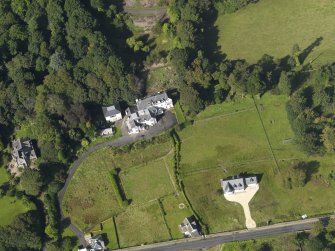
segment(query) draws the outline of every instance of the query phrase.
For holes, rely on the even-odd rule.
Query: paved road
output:
[[[199,250],[203,248],[207,248],[215,246],[223,243],[235,241],[248,240],[258,238],[262,238],[281,234],[285,233],[296,232],[306,230],[310,230],[312,224],[320,220],[320,218],[312,218],[314,219],[303,220],[284,223],[277,224],[264,227],[261,227],[250,230],[246,230],[238,231],[216,234],[209,235],[205,238],[183,239],[184,240],[171,241],[147,245],[124,249],[123,250],[135,251],[139,250],[154,251],[168,251],[191,250]],[[326,218],[321,218],[321,220],[326,220],[330,217],[324,217]]]
[[[155,126],[151,127],[146,131],[142,133],[138,134],[134,136],[123,136],[115,140],[110,141],[98,144],[93,146],[82,154],[73,164],[71,169],[69,171],[68,176],[65,183],[63,188],[59,192],[58,196],[60,208],[62,204],[66,190],[73,176],[80,165],[89,155],[101,148],[113,146],[117,147],[125,145],[141,140],[146,140],[158,135],[177,124],[176,118],[174,114],[168,111],[167,111],[162,119]],[[84,233],[79,230],[74,224],[70,224],[69,228],[74,232],[80,241],[81,245],[86,246],[86,243],[84,237]],[[65,218],[61,209],[61,215],[62,219],[66,219]]]

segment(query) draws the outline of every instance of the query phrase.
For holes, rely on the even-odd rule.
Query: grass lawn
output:
[[[172,193],[174,192],[174,188],[169,176],[165,162],[164,158],[161,158],[140,166],[135,167],[125,171],[120,174],[121,178],[124,189],[128,199],[129,199],[134,203],[144,203],[154,199],[156,199]]]
[[[185,116],[183,112],[179,101],[178,100],[174,107],[174,109],[178,123],[178,124],[182,124],[186,122],[186,120]]]
[[[107,239],[107,247],[111,249],[118,249],[117,239],[116,234],[115,227],[113,221],[113,219],[109,219],[103,223],[103,228],[101,233],[98,234],[100,234]]]
[[[19,214],[21,214],[35,208],[33,204],[25,205],[22,200],[20,200],[14,197],[5,196],[1,198],[0,199],[0,225],[6,225],[10,224],[15,217]]]
[[[335,48],[333,45],[335,34],[335,26],[333,25],[335,18],[335,2],[331,0],[261,0],[256,4],[251,4],[236,13],[219,16],[216,22],[216,25],[219,31],[219,39],[218,43],[221,48],[222,53],[227,54],[229,59],[245,59],[251,63],[254,63],[261,58],[263,54],[268,54],[277,58],[282,58],[291,53],[293,45],[297,43],[302,51],[307,48],[320,37],[322,39],[321,44],[315,47],[304,62],[308,62],[318,57],[318,59],[313,63],[318,64],[333,61],[335,54]]]
[[[164,222],[164,217],[163,219],[162,213],[157,201],[154,201],[147,205],[138,207],[134,206],[129,207],[125,212],[117,216],[116,219],[117,228],[121,247],[126,247],[169,240],[170,239],[168,229]]]
[[[222,195],[219,179],[233,175],[245,173],[259,174],[261,178],[260,183],[260,189],[253,199],[250,204],[252,216],[258,225],[263,225],[270,219],[275,222],[295,219],[299,219],[301,215],[306,213],[310,216],[322,213],[332,213],[335,207],[335,201],[327,199],[332,197],[335,185],[329,182],[328,177],[330,171],[334,170],[335,158],[331,156],[308,156],[299,150],[292,140],[293,134],[287,119],[285,107],[286,97],[267,94],[260,99],[256,99],[257,106],[260,112],[260,116],[252,107],[253,101],[249,98],[234,104],[227,103],[213,106],[198,115],[198,118],[193,125],[186,128],[179,133],[181,140],[181,171],[186,191],[192,205],[212,233],[222,231],[244,228],[244,218],[242,207],[231,202],[226,201]],[[314,171],[310,180],[305,187],[289,189],[284,186],[283,180],[292,160],[305,161],[314,165]],[[263,121],[275,157],[278,163],[278,169],[272,155],[261,121]]]
[[[172,195],[162,198],[161,201],[165,214],[165,218],[173,239],[177,239],[182,238],[184,237],[182,233],[180,231],[178,225],[181,224],[185,217],[187,217],[192,216],[192,212],[189,207],[189,206],[186,201],[182,194],[179,194],[179,196]],[[180,203],[184,205],[184,207],[179,208]]]
[[[110,171],[115,168],[120,168],[123,172],[135,166],[141,166],[146,169],[145,163],[149,163],[154,160],[166,155],[170,150],[171,146],[170,142],[150,145],[143,149],[133,150],[128,153],[119,154],[115,154],[112,148],[104,148],[97,151],[88,156],[78,169],[72,179],[66,192],[62,206],[66,216],[70,216],[76,226],[85,231],[89,230],[96,225],[114,215],[114,216],[123,211],[117,202],[110,180]],[[150,192],[143,190],[146,195]],[[167,182],[170,182],[166,173]],[[153,174],[157,174],[153,168]],[[163,170],[167,173],[166,169]]]
[[[0,166],[0,185],[8,181],[8,178],[9,176],[4,166]]]

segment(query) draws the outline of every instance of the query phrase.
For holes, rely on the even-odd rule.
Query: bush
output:
[[[120,207],[123,208],[127,207],[129,205],[129,201],[125,198],[123,198],[118,176],[117,171],[114,169],[113,169],[110,174],[112,186],[113,189]]]

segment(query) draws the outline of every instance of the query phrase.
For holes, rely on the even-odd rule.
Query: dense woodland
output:
[[[314,69],[308,64],[304,63],[305,51],[294,45],[291,54],[281,60],[265,54],[257,63],[252,65],[243,60],[229,61],[222,55],[214,55],[207,46],[206,39],[214,17],[219,13],[231,13],[254,1],[233,1],[171,0],[167,12],[169,18],[156,27],[156,33],[167,32],[173,41],[173,50],[151,54],[151,48],[145,45],[145,40],[134,35],[128,26],[129,16],[123,12],[117,1],[95,0],[1,0],[0,7],[0,148],[4,165],[10,158],[10,141],[17,136],[28,136],[36,141],[40,154],[38,162],[41,171],[26,170],[20,180],[24,193],[16,189],[17,179],[1,187],[1,193],[33,200],[37,198],[43,200],[46,229],[31,227],[33,223],[39,223],[34,212],[20,216],[9,226],[0,228],[0,245],[10,250],[40,250],[42,239],[50,241],[46,250],[70,250],[73,240],[61,237],[63,226],[60,221],[57,193],[65,180],[67,167],[76,157],[77,151],[88,144],[96,136],[98,124],[94,116],[101,105],[106,105],[121,101],[131,104],[136,98],[146,95],[146,90],[138,79],[144,63],[162,56],[170,62],[177,77],[177,84],[173,87],[178,91],[181,106],[189,121],[207,105],[224,102],[249,95],[257,97],[270,90],[274,94],[284,94],[291,97],[287,105],[287,113],[298,143],[306,152],[322,154],[335,151],[335,126],[333,117],[335,96],[335,65],[326,65],[319,69]],[[12,242],[3,237],[17,231],[30,231],[29,240]]]

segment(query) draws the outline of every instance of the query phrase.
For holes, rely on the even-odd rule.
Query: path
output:
[[[254,220],[252,219],[249,206],[249,203],[259,189],[259,185],[258,184],[254,187],[247,187],[244,192],[237,193],[233,194],[225,194],[224,197],[229,201],[236,202],[240,204],[243,208],[245,216],[246,221],[246,225],[247,229],[254,228],[256,228],[256,224]]]
[[[105,147],[112,147],[110,146],[118,147],[135,142],[141,140],[146,140],[158,135],[177,124],[176,116],[171,112],[167,111],[164,116],[155,126],[151,127],[146,131],[138,134],[134,136],[128,136],[130,135],[123,136],[115,140],[110,141],[101,143],[93,146],[82,154],[73,164],[71,169],[69,171],[68,176],[65,183],[63,188],[60,191],[58,195],[59,203],[61,211],[61,216],[63,221],[65,219],[64,215],[62,211],[62,204],[66,190],[73,176],[80,165],[89,155],[98,150]],[[84,238],[84,233],[71,223],[70,223],[69,227],[76,235],[80,241],[81,245],[86,246],[86,242]]]
[[[204,238],[200,237],[196,238],[187,238],[179,240],[170,241],[146,245],[123,249],[122,250],[136,251],[140,250],[155,251],[168,251],[191,250],[197,250],[206,249],[224,243],[235,241],[250,240],[258,238],[263,238],[282,234],[295,232],[307,230],[311,229],[312,225],[320,220],[327,221],[330,217],[324,217],[322,218],[313,218],[305,220],[294,221],[256,228],[248,230],[235,231],[208,235]],[[330,218],[334,218],[333,214]]]

